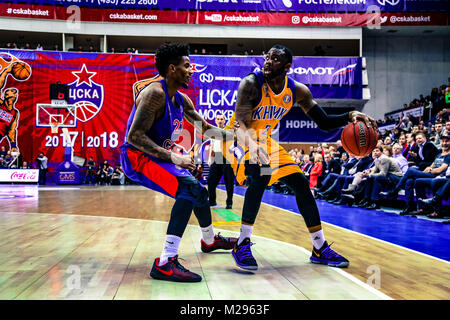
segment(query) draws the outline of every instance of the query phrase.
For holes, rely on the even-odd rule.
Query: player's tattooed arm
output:
[[[235,108],[236,123],[234,124],[236,128],[236,135],[239,142],[247,147],[252,141],[250,134],[249,136],[248,128],[252,121],[253,110],[254,106],[256,106],[259,93],[257,80],[255,74],[250,74],[242,80],[239,86],[238,90],[236,103]]]
[[[129,143],[138,149],[151,155],[166,161],[171,161],[171,152],[158,145],[145,134],[152,126],[157,119],[162,116],[165,109],[165,95],[164,90],[156,85],[154,85],[143,90],[137,100],[136,104],[137,110],[132,124],[127,137],[127,142]]]
[[[185,119],[193,125],[196,129],[200,131],[202,135],[204,135],[209,138],[224,140],[229,139],[233,139],[234,137],[233,133],[227,130],[221,129],[208,123],[195,109],[194,105],[192,101],[186,94],[182,94],[184,101],[184,115]]]

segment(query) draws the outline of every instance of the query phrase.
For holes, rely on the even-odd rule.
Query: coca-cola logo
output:
[[[36,173],[32,172],[24,172],[14,171],[11,175],[11,180],[19,180],[23,181],[28,180],[35,180],[37,177]]]

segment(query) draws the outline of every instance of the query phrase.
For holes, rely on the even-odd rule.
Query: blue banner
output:
[[[234,10],[255,11],[292,11],[315,12],[319,11],[326,12],[365,12],[376,6],[383,12],[425,11],[437,11],[445,9],[445,4],[439,2],[445,1],[434,1],[430,0],[426,1],[390,0],[19,0],[21,1],[14,0],[12,3],[48,5],[58,5],[67,6],[76,5],[81,7],[96,8],[129,9],[144,9],[153,10],[157,9],[182,10],[206,10],[210,11],[221,10],[230,11]],[[0,2],[12,2],[2,0]]]
[[[194,67],[193,90],[189,92],[199,112],[209,121],[213,121],[218,110],[224,112],[227,119],[231,116],[236,100],[238,87],[241,80],[250,73],[261,69],[264,61],[263,57],[253,56],[190,56]],[[288,76],[309,87],[315,99],[362,99],[362,73],[361,58],[336,57],[332,58],[326,57],[294,57]]]

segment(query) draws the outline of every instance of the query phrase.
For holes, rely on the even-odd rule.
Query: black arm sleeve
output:
[[[325,112],[323,108],[317,104],[311,108],[307,114],[313,121],[315,121],[319,128],[324,131],[329,131],[340,128],[346,125],[350,122],[349,115],[349,111],[343,114],[337,115],[329,115]]]

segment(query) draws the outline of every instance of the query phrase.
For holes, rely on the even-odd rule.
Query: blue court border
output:
[[[316,200],[322,221],[375,238],[432,256],[448,261],[450,261],[450,251],[448,247],[450,240],[450,225],[439,222],[416,218],[411,216],[400,216],[399,214],[377,210],[371,210],[349,207],[345,205],[334,205],[322,200]],[[294,196],[281,194],[266,190],[263,197],[262,201],[267,204],[298,214],[297,204]],[[247,188],[236,186],[233,193],[244,196]],[[232,208],[240,215],[241,208]],[[220,186],[221,190],[225,190],[224,186]],[[304,227],[299,223],[299,228]]]

